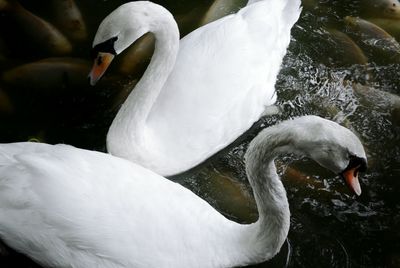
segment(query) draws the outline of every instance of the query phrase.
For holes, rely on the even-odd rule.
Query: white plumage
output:
[[[93,267],[105,268],[158,267],[234,267],[264,261],[272,257],[278,252],[286,237],[289,227],[289,209],[284,188],[276,172],[273,161],[276,156],[286,152],[294,152],[309,155],[324,166],[337,173],[343,171],[356,158],[365,163],[365,153],[360,142],[353,133],[333,122],[312,116],[295,119],[264,130],[251,142],[246,157],[246,169],[258,207],[259,219],[255,224],[243,225],[228,220],[203,200],[185,188],[132,162],[103,153],[78,149],[71,146],[28,143],[0,144],[0,237],[11,247],[29,256],[44,266],[84,268]]]
[[[168,12],[159,6],[149,2],[132,2],[121,6],[104,19],[99,28],[93,43],[94,47],[118,36],[114,44],[116,55],[128,47],[139,37],[147,32],[153,32],[156,39],[156,48],[150,64],[143,76],[120,110],[110,129],[107,139],[107,148],[111,154],[128,159],[163,175],[173,175],[184,171],[200,163],[236,139],[259,119],[265,108],[276,101],[275,82],[290,39],[290,30],[300,15],[300,0],[267,0],[263,1],[252,1],[237,13],[227,16],[197,29],[180,40],[176,23]]]

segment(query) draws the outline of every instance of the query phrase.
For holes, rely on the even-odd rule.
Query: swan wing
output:
[[[158,172],[169,175],[195,165],[230,143],[250,127],[260,117],[266,106],[273,104],[276,100],[275,84],[282,60],[290,40],[290,29],[299,16],[299,5],[294,5],[293,12],[287,15],[287,0],[257,2],[244,8],[237,13],[218,20],[199,28],[182,39],[176,64],[157,100],[147,120],[148,132],[148,146],[154,153],[149,161],[151,170],[151,162],[166,164]],[[174,155],[173,159],[165,156]]]
[[[166,263],[166,257],[185,265],[185,258],[201,255],[201,243],[208,237],[202,227],[208,230],[207,226],[221,226],[226,220],[204,201],[185,188],[131,162],[102,153],[78,149],[71,146],[21,143],[0,145],[0,237],[10,246],[28,255],[43,265],[55,267],[156,267],[155,264]],[[205,256],[210,255],[210,249],[203,249],[208,252]]]

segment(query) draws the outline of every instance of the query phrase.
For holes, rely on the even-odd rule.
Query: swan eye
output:
[[[355,172],[365,172],[367,168],[367,162],[365,158],[361,158],[353,155],[350,155],[349,158],[349,163],[345,170],[353,169],[353,168],[357,167],[355,170]],[[358,174],[353,174],[356,175]]]
[[[103,52],[104,53],[109,53],[115,55],[117,54],[114,48],[114,45],[115,43],[118,39],[118,37],[114,37],[96,45],[92,48],[91,54],[93,59],[95,59],[99,53]]]

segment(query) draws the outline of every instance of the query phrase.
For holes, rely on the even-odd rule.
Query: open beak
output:
[[[350,189],[354,192],[359,196],[361,195],[361,189],[360,184],[358,178],[358,174],[360,166],[357,166],[346,170],[342,173],[341,174],[345,180]]]
[[[93,86],[97,83],[104,74],[114,57],[114,55],[110,53],[100,52],[99,52],[96,58],[95,58],[93,66],[90,73],[89,74],[90,84]]]

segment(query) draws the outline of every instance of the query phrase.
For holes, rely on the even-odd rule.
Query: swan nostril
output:
[[[103,62],[103,60],[101,56],[98,56],[96,63],[97,61],[97,65],[101,65]]]

